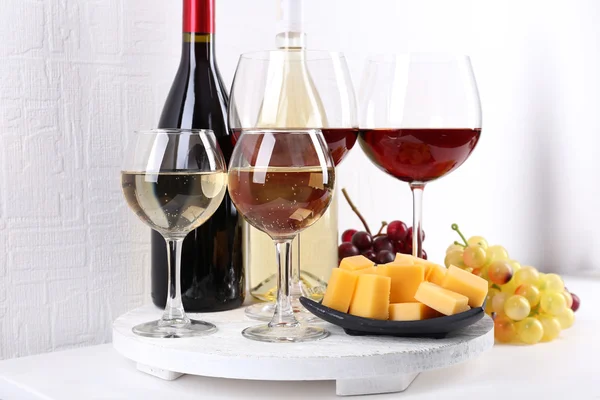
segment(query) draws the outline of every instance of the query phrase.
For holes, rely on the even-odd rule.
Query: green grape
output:
[[[566,308],[561,314],[557,315],[556,316],[560,324],[562,329],[567,329],[571,327],[573,325],[575,318],[574,312],[570,309]]]
[[[517,332],[516,327],[514,323],[511,319],[504,315],[498,315],[494,320],[494,333],[495,339],[499,342],[504,343],[508,343],[514,340],[516,336]]]
[[[567,303],[567,308],[572,308],[573,302],[573,298],[570,292],[569,292],[565,290],[565,291],[562,292],[563,297],[564,296]]]
[[[510,295],[514,294],[518,286],[516,283],[514,278],[509,281],[509,282],[504,285],[503,285],[500,287],[502,292],[508,294],[506,295]]]
[[[504,312],[504,305],[506,301],[509,296],[508,294],[502,292],[494,295],[492,299],[492,310],[498,314],[503,314]]]
[[[464,246],[457,244],[453,244],[449,246],[446,251],[446,254],[450,253],[454,251],[460,251],[460,252],[464,251]]]
[[[515,260],[509,260],[510,263],[514,273],[522,268],[520,263]]]
[[[488,259],[488,263],[499,260],[508,260],[509,256],[507,250],[503,247],[499,245],[495,245],[487,248]]]
[[[531,317],[528,317],[517,323],[517,335],[521,341],[527,344],[535,344],[539,342],[543,337],[544,331],[542,323],[535,318]]]
[[[480,236],[474,236],[470,238],[469,238],[467,242],[468,246],[479,246],[483,248],[483,249],[487,249],[488,247],[488,243],[485,238],[484,238]]]
[[[498,260],[491,263],[488,267],[488,276],[490,280],[494,283],[498,285],[503,285],[507,283],[512,279],[513,273],[512,268],[509,262],[505,260]]]
[[[486,252],[484,248],[476,245],[470,245],[465,248],[463,255],[463,261],[466,266],[474,269],[479,268],[485,265],[487,258]]]
[[[524,283],[516,288],[515,294],[520,295],[526,298],[532,308],[538,305],[540,301],[541,295],[539,289],[533,285],[528,283]]]
[[[485,308],[485,310],[486,314],[490,315],[493,311],[493,300],[494,296],[502,292],[495,288],[490,288],[486,297]]]
[[[444,262],[447,268],[449,268],[451,264],[460,268],[464,268],[463,257],[463,249],[461,248],[460,250],[456,250],[451,252],[446,255]]]
[[[515,321],[519,321],[525,319],[529,314],[531,310],[531,307],[528,301],[525,297],[518,295],[511,295],[505,302],[504,307],[504,311],[507,316]]]
[[[559,293],[564,291],[564,283],[562,279],[559,275],[553,273],[549,273],[544,276],[542,282],[542,290],[549,292],[559,292]]]
[[[514,277],[515,283],[518,285],[516,286],[526,283],[537,285],[539,280],[539,272],[534,267],[528,266],[522,266],[519,270],[515,272]]]
[[[558,337],[562,328],[558,318],[552,316],[550,315],[544,314],[537,317],[542,324],[544,333],[542,337],[541,341],[548,342],[553,340]]]
[[[541,308],[545,313],[557,316],[562,313],[567,309],[567,303],[565,297],[561,293],[553,292],[544,292],[541,294],[540,305]]]

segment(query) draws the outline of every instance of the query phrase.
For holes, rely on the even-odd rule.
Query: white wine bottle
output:
[[[328,123],[325,111],[308,69],[305,58],[305,49],[306,36],[302,28],[303,15],[302,0],[276,0],[278,5],[276,42],[278,51],[271,54],[268,74],[269,80],[257,123],[257,128],[287,129],[328,128]],[[301,282],[302,293],[316,300],[321,300],[332,269],[337,265],[337,201],[335,196],[328,210],[317,223],[299,234],[293,244],[293,294],[299,295]],[[259,300],[274,301],[276,292],[276,277],[277,267],[275,257],[271,257],[273,250],[272,240],[265,234],[247,225],[246,256],[251,295]]]

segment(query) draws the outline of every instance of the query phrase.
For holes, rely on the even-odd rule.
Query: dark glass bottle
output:
[[[159,128],[189,128],[213,130],[228,163],[233,149],[227,122],[228,97],[216,64],[214,42],[214,0],[184,0],[183,13],[183,45],[180,65],[163,109],[159,124]],[[229,310],[239,306],[244,302],[245,288],[242,248],[242,227],[237,211],[227,194],[220,207],[210,219],[199,228],[189,234],[184,241],[182,254],[181,287],[184,309],[189,312],[203,312]],[[160,234],[152,231],[152,265],[151,269],[152,297],[154,304],[161,308],[165,306],[167,294],[167,259],[165,242]]]

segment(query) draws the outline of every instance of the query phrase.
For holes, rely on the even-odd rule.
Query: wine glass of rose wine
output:
[[[297,342],[315,340],[328,336],[328,332],[323,328],[302,324],[295,317],[291,296],[292,256],[291,252],[292,240],[301,232],[317,222],[326,211],[332,199],[335,175],[334,164],[320,130],[291,130],[257,129],[243,131],[238,139],[230,161],[228,177],[229,193],[237,209],[249,224],[268,235],[275,245],[275,253],[278,264],[276,307],[270,323],[246,328],[241,334],[250,339],[268,342]]]
[[[343,53],[307,50],[303,48],[287,48],[278,50],[246,53],[240,57],[232,87],[229,110],[229,121],[235,141],[243,130],[252,129],[319,129],[322,133],[335,164],[339,165],[356,143],[358,134],[358,121],[355,95],[347,63]],[[298,300],[301,295],[317,300],[322,299],[331,271],[338,263],[337,242],[337,212],[334,195],[333,205],[317,224],[298,236],[293,244],[292,277],[292,304],[298,318],[310,321],[319,319],[304,309]],[[262,253],[272,246],[270,238],[250,226],[246,231],[247,259],[250,292],[253,297],[264,302],[246,307],[246,316],[255,319],[269,321],[274,313],[277,284],[275,260],[264,260]]]
[[[480,137],[482,118],[478,91],[469,56],[447,54],[410,53],[411,54],[373,56],[367,60],[360,94],[359,143],[368,157],[376,166],[392,176],[409,184],[413,194],[413,224],[412,247],[414,256],[421,257],[422,247],[422,196],[426,184],[453,171],[465,162],[476,146]]]
[[[168,300],[163,314],[160,320],[143,323],[134,327],[132,332],[141,336],[159,338],[177,338],[207,335],[216,331],[216,327],[210,323],[191,319],[185,314],[181,297],[180,275],[182,243],[187,234],[200,226],[214,214],[224,197],[227,186],[227,172],[223,156],[212,131],[208,130],[174,129],[158,129],[148,131],[136,132],[127,147],[121,173],[122,190],[128,205],[144,223],[161,234],[166,241],[168,260]]]

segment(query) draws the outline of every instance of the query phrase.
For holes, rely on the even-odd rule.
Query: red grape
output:
[[[373,248],[375,252],[378,252],[382,250],[394,251],[394,247],[392,243],[388,238],[387,236],[379,236],[373,239]]]
[[[580,305],[580,298],[575,294],[571,292],[571,295],[573,299],[573,302],[571,306],[572,311],[575,312],[579,309]]]
[[[349,242],[341,243],[338,247],[338,255],[339,259],[341,259],[347,257],[355,256],[360,254],[360,251],[353,244]]]
[[[395,254],[392,252],[387,250],[383,250],[379,252],[378,251],[376,260],[377,264],[385,264],[391,262],[393,262],[395,258]]]
[[[399,241],[404,241],[408,234],[408,228],[405,223],[401,221],[396,220],[391,222],[387,226],[387,233],[388,237],[392,240]]]
[[[403,254],[405,254],[412,255],[412,251],[413,247],[412,246],[412,242],[406,242],[404,248]]]
[[[397,253],[402,253],[404,252],[405,244],[401,241],[394,241],[393,243],[394,247],[394,251]]]
[[[341,237],[341,241],[344,242],[351,242],[352,236],[358,231],[354,229],[349,229],[344,231]]]
[[[367,250],[362,253],[362,255],[365,257],[374,262],[377,262],[377,257],[376,253],[372,250]]]
[[[372,246],[372,238],[370,234],[366,232],[362,231],[360,231],[355,233],[352,237],[352,244],[357,248],[362,251],[370,249]]]
[[[413,227],[409,227],[411,228],[408,228],[408,232],[407,236],[408,240],[406,240],[412,244],[413,236]],[[421,230],[421,241],[422,243],[425,239],[425,231],[423,230]]]
[[[422,252],[421,258],[425,260],[427,260],[427,254],[425,250],[423,249],[421,250]]]

